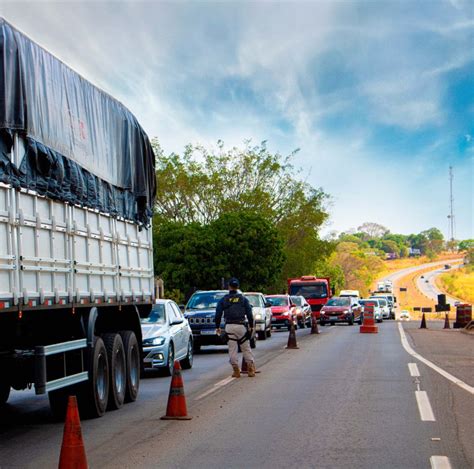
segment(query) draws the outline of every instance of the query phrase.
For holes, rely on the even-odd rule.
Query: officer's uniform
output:
[[[215,323],[220,326],[222,315],[224,315],[225,323],[225,331],[229,338],[228,345],[229,350],[230,362],[234,369],[234,373],[238,367],[238,345],[240,344],[244,358],[250,369],[254,370],[254,358],[250,346],[249,340],[241,341],[247,333],[247,327],[245,326],[246,318],[250,327],[253,327],[253,319],[252,308],[247,298],[235,290],[231,290],[228,294],[223,297],[218,303],[216,308]]]

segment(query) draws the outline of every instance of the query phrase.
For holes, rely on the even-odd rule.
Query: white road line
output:
[[[420,416],[422,421],[436,421],[432,409],[428,396],[426,391],[415,391],[416,399],[419,408]]]
[[[451,469],[451,465],[449,459],[445,456],[441,456],[435,455],[430,457],[430,461],[431,467],[433,469]]]
[[[409,370],[412,377],[420,377],[420,373],[419,371],[416,363],[408,363]]]
[[[202,399],[207,396],[216,391],[220,388],[226,385],[235,379],[236,378],[230,377],[229,377],[214,384],[212,388],[201,394],[202,395],[197,396],[195,400],[199,400]]]
[[[401,342],[405,350],[412,356],[416,358],[423,363],[447,379],[460,387],[474,396],[474,387],[471,386],[442,369],[413,350],[409,344],[405,333],[402,326],[399,322],[398,326],[401,338]]]

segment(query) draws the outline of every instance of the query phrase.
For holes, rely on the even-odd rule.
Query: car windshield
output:
[[[387,301],[385,299],[381,298],[378,299],[380,305],[382,306],[386,306],[387,305]]]
[[[322,283],[318,283],[316,284],[309,284],[311,285],[303,284],[292,284],[289,291],[290,295],[302,296],[306,299],[311,299],[326,298],[328,295],[327,288],[326,284]]]
[[[247,295],[246,293],[245,297],[248,299],[251,306],[256,307],[260,307],[259,295]]]
[[[186,309],[191,310],[200,309],[215,309],[219,300],[225,296],[226,292],[201,292],[193,294],[187,305]]]
[[[326,306],[337,306],[335,307],[344,306],[349,306],[350,304],[350,298],[346,297],[345,298],[341,297],[342,298],[333,298],[329,300],[326,304]]]
[[[266,297],[266,300],[273,306],[288,306],[288,298],[286,297]]]
[[[155,304],[152,308],[150,315],[146,318],[142,318],[141,321],[142,324],[165,324],[166,322],[165,309],[165,305],[163,304]]]
[[[298,306],[302,306],[303,304],[303,298],[301,297],[295,296],[291,296],[291,299],[294,304]]]

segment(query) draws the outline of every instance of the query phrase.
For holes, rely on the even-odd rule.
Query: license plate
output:
[[[214,335],[216,334],[216,330],[215,329],[213,330],[201,330],[201,335]]]

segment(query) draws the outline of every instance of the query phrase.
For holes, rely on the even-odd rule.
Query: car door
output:
[[[169,326],[170,330],[170,334],[172,338],[174,345],[175,358],[181,358],[182,354],[183,343],[181,329],[181,324],[172,324],[180,319],[177,315],[172,302],[168,302],[166,306]]]
[[[180,329],[180,335],[182,354],[183,357],[187,355],[188,345],[190,338],[190,333],[188,323],[179,307],[176,303],[172,302],[172,306],[175,313],[176,317],[182,320],[182,323],[179,325]]]

